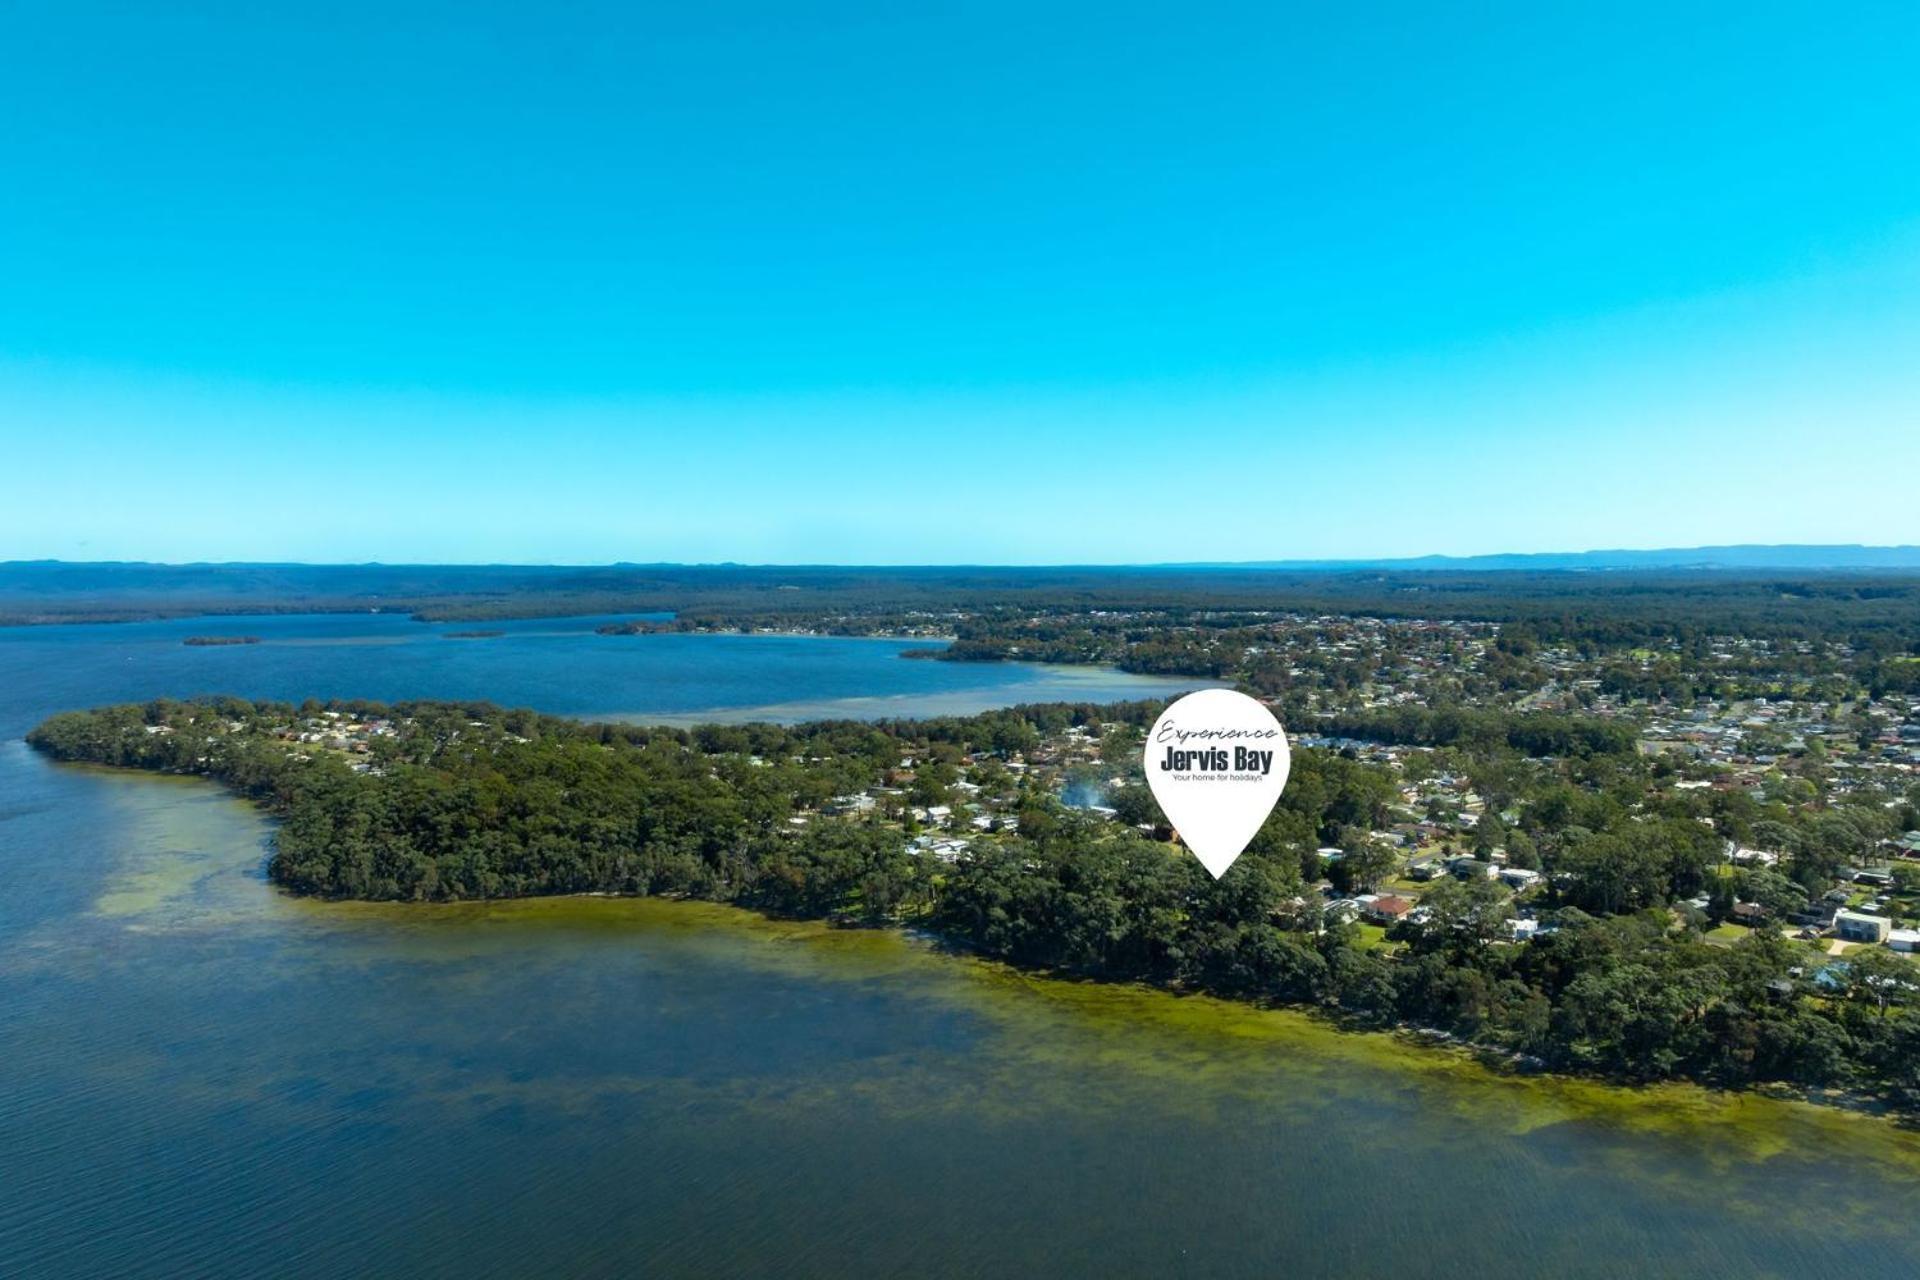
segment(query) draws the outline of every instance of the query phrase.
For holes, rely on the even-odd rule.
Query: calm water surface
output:
[[[976,705],[1152,689],[1116,676],[899,661],[895,642],[713,637],[594,637],[582,623],[516,623],[502,640],[453,641],[395,618],[277,619],[0,632],[0,1276],[1048,1275],[1911,1276],[1920,1272],[1920,1140],[1870,1119],[1765,1100],[1496,1078],[1448,1056],[1208,1001],[1031,979],[888,935],[779,924],[706,905],[593,900],[439,908],[323,906],[274,894],[260,872],[270,824],[209,784],[45,764],[18,737],[49,710],[127,698],[226,690],[258,696],[481,697],[571,714],[673,715],[723,707]],[[246,633],[269,642],[235,649],[184,649],[182,635]],[[1101,693],[1041,692],[1060,679]]]

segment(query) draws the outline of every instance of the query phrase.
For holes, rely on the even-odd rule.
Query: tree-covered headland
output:
[[[208,776],[270,808],[280,819],[269,875],[288,891],[322,897],[430,901],[591,892],[698,896],[783,914],[919,927],[1013,964],[1327,1010],[1365,1026],[1421,1025],[1563,1068],[1625,1078],[1842,1087],[1920,1108],[1920,988],[1909,960],[1874,946],[1834,959],[1791,936],[1784,918],[1833,891],[1847,869],[1920,820],[1910,797],[1863,789],[1838,802],[1781,787],[1706,787],[1606,725],[1523,714],[1376,713],[1374,745],[1297,749],[1288,789],[1247,852],[1218,883],[1177,846],[1137,773],[1142,735],[1158,705],[1048,706],[913,722],[670,728],[578,723],[478,704],[276,704],[216,699],[121,706],[56,716],[32,732],[32,746],[59,759]],[[1735,864],[1728,850],[1764,845],[1774,862]],[[1739,906],[1761,907],[1748,929],[1729,923]],[[1062,794],[1091,795],[1098,807],[1068,808]]]

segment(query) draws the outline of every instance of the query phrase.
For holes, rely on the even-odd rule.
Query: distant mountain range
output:
[[[1413,558],[1354,560],[1285,560],[1250,562],[1195,562],[1157,567],[1202,569],[1220,568],[1347,572],[1369,570],[1478,572],[1508,570],[1541,571],[1580,570],[1603,571],[1660,570],[1920,570],[1920,545],[1889,546],[1786,544],[1771,545],[1743,544],[1738,545],[1640,550],[1602,550],[1560,553],[1507,553],[1472,556],[1426,556]]]

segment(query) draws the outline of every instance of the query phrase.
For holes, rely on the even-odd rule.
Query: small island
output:
[[[252,645],[261,643],[261,637],[249,635],[225,636],[213,636],[191,636],[184,639],[182,644],[192,647],[214,647],[240,645]]]
[[[504,630],[492,629],[476,629],[472,630],[449,631],[441,634],[443,639],[489,639],[498,638],[505,635]]]
[[[648,635],[687,632],[701,629],[702,625],[690,619],[671,618],[667,619],[636,619],[601,625],[595,628],[596,634],[606,636],[629,635]]]

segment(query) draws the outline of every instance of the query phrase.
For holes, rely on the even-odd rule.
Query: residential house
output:
[[[1407,899],[1390,894],[1376,896],[1366,904],[1364,914],[1369,921],[1377,924],[1389,926],[1396,923],[1407,916],[1413,909],[1414,903]]]
[[[1805,904],[1790,914],[1789,921],[1794,924],[1821,929],[1832,928],[1835,916],[1840,909],[1840,904],[1823,899]]]
[[[1834,924],[1835,935],[1842,940],[1869,943],[1880,943],[1886,941],[1892,929],[1892,922],[1889,918],[1844,910],[1836,913]]]

